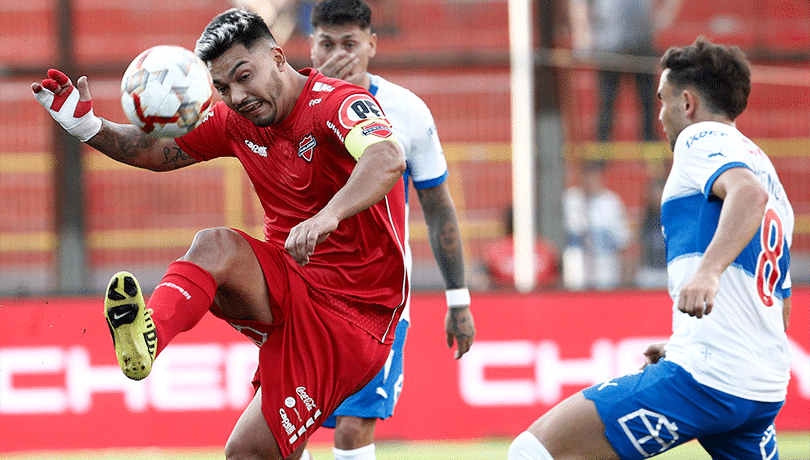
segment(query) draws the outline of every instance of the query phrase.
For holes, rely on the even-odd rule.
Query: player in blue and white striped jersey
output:
[[[696,438],[713,459],[775,459],[779,458],[773,422],[785,401],[791,360],[786,332],[790,311],[791,282],[789,269],[794,213],[768,156],[736,128],[735,119],[744,111],[751,86],[749,64],[739,48],[719,46],[701,37],[691,46],[669,49],[661,59],[662,71],[658,93],[662,106],[659,117],[673,149],[675,159],[662,196],[662,224],[667,246],[669,289],[673,302],[673,333],[668,342],[651,345],[645,352],[646,363],[642,371],[587,388],[557,405],[514,440],[508,455],[509,460],[543,460],[568,458],[645,459]]]
[[[455,359],[459,359],[471,348],[476,330],[470,310],[470,297],[465,282],[462,242],[454,206],[446,180],[448,176],[447,164],[430,110],[420,98],[407,89],[367,72],[369,60],[376,54],[376,35],[371,30],[371,9],[361,0],[323,0],[313,7],[311,18],[313,29],[311,40],[311,55],[313,66],[328,76],[339,78],[367,89],[380,103],[404,152],[406,163],[405,181],[406,191],[406,221],[408,216],[408,183],[414,184],[427,225],[430,244],[445,283],[448,309],[445,319],[446,342],[449,347],[456,343]],[[344,402],[323,425],[335,427],[335,459],[370,460],[375,459],[374,432],[377,419],[385,419],[392,415],[403,384],[403,347],[410,320],[408,302],[400,320],[389,360],[374,380]],[[406,261],[409,272],[412,268],[412,256],[408,241],[408,229],[406,224]]]

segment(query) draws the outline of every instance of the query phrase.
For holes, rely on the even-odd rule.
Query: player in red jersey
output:
[[[225,449],[226,458],[299,459],[309,436],[344,399],[367,383],[385,363],[409,288],[404,259],[404,188],[400,182],[406,164],[386,118],[373,97],[363,89],[307,69],[299,72],[291,67],[260,16],[234,8],[214,18],[202,34],[195,51],[207,64],[222,99],[197,129],[178,139],[154,139],[133,126],[116,124],[94,116],[86,77],[79,78],[76,87],[61,71],[49,70],[48,79],[31,85],[36,98],[67,131],[113,159],[144,169],[164,172],[222,156],[238,157],[250,178],[265,210],[264,242],[233,229],[217,228],[200,231],[185,255],[170,266],[146,305],[139,285],[132,275],[123,271],[112,278],[105,300],[105,313],[122,371],[133,380],[147,377],[154,359],[176,335],[194,326],[209,309],[259,345],[259,366],[254,383],[258,390],[235,427]]]

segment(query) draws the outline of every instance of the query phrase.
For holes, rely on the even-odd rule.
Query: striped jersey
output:
[[[715,122],[701,122],[689,126],[680,133],[674,148],[673,165],[663,192],[661,220],[667,247],[667,262],[670,294],[673,300],[673,333],[666,347],[666,357],[686,369],[700,383],[735,396],[756,401],[775,402],[784,400],[789,379],[791,358],[782,318],[783,301],[792,294],[789,267],[794,218],[793,210],[772,163],[761,149],[732,126]],[[691,279],[716,231],[723,202],[711,193],[712,184],[726,169],[745,167],[756,175],[769,196],[767,206],[760,229],[735,260],[723,273],[711,313],[700,318],[691,317],[677,309],[678,294],[682,286]]]
[[[380,103],[403,150],[407,166],[404,178],[406,209],[406,223],[408,214],[408,184],[410,180],[416,190],[435,187],[444,182],[448,176],[447,163],[439,139],[432,114],[426,104],[417,96],[408,89],[390,82],[376,75],[369,74],[371,83],[369,91]],[[412,255],[408,244],[409,232],[406,224],[406,257],[408,270],[412,270]],[[409,311],[407,307],[401,318],[409,321]]]

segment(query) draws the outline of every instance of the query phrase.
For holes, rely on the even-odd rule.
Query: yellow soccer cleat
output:
[[[123,373],[132,380],[140,380],[149,375],[157,351],[157,337],[154,323],[151,318],[152,309],[146,309],[145,304],[139,284],[132,274],[123,271],[114,275],[110,281],[105,300],[105,317],[110,330],[119,365]]]

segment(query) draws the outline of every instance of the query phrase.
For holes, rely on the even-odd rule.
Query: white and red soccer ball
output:
[[[121,88],[122,92],[121,101],[123,109],[129,121],[151,136],[165,138],[179,137],[195,128],[203,121],[213,102],[213,90],[210,75],[206,65],[192,52],[180,46],[162,45],[148,49],[135,58],[127,69],[122,79]]]

